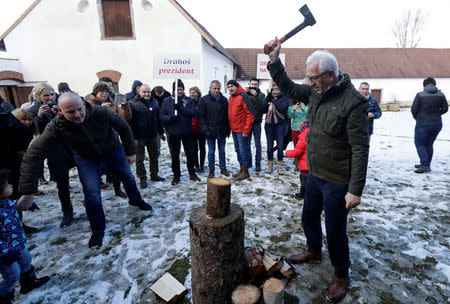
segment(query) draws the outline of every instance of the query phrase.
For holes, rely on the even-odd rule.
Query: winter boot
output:
[[[171,185],[178,185],[176,184],[180,183],[180,176],[174,176],[171,182]]]
[[[70,226],[73,220],[73,207],[71,203],[68,207],[62,207],[63,217],[62,222],[61,220],[60,226],[61,228]]]
[[[229,176],[231,174],[227,171],[226,167],[222,167],[220,170],[220,174],[225,176]]]
[[[298,199],[303,199],[304,197],[305,192],[305,188],[303,187],[301,187],[300,190],[301,191],[294,194]]]
[[[237,177],[242,173],[243,167],[244,166],[240,165],[240,170],[237,172],[233,174],[232,175],[233,178],[236,178]]]
[[[234,180],[239,181],[246,179],[250,177],[250,175],[248,171],[248,168],[243,166],[242,169],[243,167],[243,169],[240,175],[235,178],[234,179]]]
[[[146,178],[141,178],[140,181],[140,188],[143,189],[147,188],[148,186],[148,184]]]
[[[26,294],[35,289],[43,285],[49,281],[51,277],[47,276],[41,278],[37,278],[34,270],[35,270],[34,266],[31,266],[30,270],[20,275],[20,279],[19,279],[21,287],[20,289],[20,293],[22,294]]]
[[[191,173],[189,179],[192,181],[200,181],[200,179],[194,172],[192,175]]]
[[[209,169],[211,170],[209,170],[208,178],[214,178],[214,170]]]
[[[19,216],[22,221],[22,226],[26,235],[29,235],[38,231],[39,229],[35,227],[32,227],[25,224],[22,219],[23,218],[23,214],[22,211],[19,211]]]
[[[15,291],[14,288],[11,293],[6,295],[2,297],[0,297],[0,304],[11,304],[14,299],[14,295]]]
[[[268,164],[267,173],[269,173],[269,174],[273,172],[273,167],[274,161],[272,160],[268,160]]]
[[[140,210],[149,211],[153,210],[152,209],[151,205],[147,203],[142,200],[137,202],[131,202],[130,200],[129,204],[133,206],[137,206]]]
[[[101,247],[104,235],[104,232],[93,232],[91,237],[88,243],[89,248],[93,249],[97,249]]]
[[[127,197],[126,193],[122,191],[120,186],[121,182],[115,180],[113,183],[114,191],[116,196],[123,198],[127,198]]]
[[[279,175],[282,175],[283,173],[282,169],[283,161],[277,161],[277,171]]]

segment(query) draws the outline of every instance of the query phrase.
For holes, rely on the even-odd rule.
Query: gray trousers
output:
[[[138,143],[136,149],[136,175],[141,179],[147,180],[146,170],[144,165],[145,151],[146,147],[149,157],[149,163],[150,177],[154,177],[158,175],[159,168],[158,161],[158,143],[157,136],[153,136],[155,137],[150,137],[137,139]]]

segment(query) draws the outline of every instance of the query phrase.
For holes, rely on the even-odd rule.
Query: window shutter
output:
[[[131,18],[130,5],[129,0],[103,0],[102,2],[104,22],[105,33],[105,37],[133,37],[132,25]]]

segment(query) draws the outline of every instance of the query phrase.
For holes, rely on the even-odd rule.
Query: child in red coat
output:
[[[296,193],[295,192],[295,196],[300,199],[304,197],[305,191],[306,181],[309,170],[307,166],[306,154],[306,150],[307,144],[305,137],[309,132],[309,125],[307,120],[301,125],[299,130],[300,134],[294,150],[286,150],[286,157],[296,158],[298,162],[298,167],[300,171],[300,179],[301,185],[300,192]]]

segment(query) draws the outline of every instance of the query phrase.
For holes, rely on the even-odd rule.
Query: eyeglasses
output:
[[[317,79],[318,79],[324,75],[328,73],[330,73],[330,71],[326,71],[316,76],[306,76],[306,77],[309,82],[313,82],[315,83]]]

